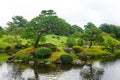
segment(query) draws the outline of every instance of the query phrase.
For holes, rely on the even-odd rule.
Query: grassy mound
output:
[[[90,59],[97,59],[108,58],[112,56],[114,55],[109,52],[98,49],[96,49],[92,48],[94,49],[86,48],[85,51],[87,55],[88,55]]]

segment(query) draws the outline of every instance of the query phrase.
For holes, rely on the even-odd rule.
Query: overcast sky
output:
[[[6,23],[11,20],[12,17],[17,15],[22,16],[28,20],[29,20],[40,14],[41,10],[45,10],[52,9],[56,12],[58,16],[64,19],[71,24],[76,24],[82,27],[88,22],[92,22],[97,26],[98,26],[103,23],[107,23],[111,24],[120,25],[120,0],[0,0],[0,24],[2,27],[6,27],[7,26]]]

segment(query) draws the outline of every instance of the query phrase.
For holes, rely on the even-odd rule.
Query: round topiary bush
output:
[[[75,52],[76,53],[81,53],[83,50],[83,48],[79,46],[73,46],[73,48],[72,48]]]
[[[73,60],[73,59],[70,55],[66,54],[64,54],[60,56],[60,58],[63,64],[71,64]]]
[[[49,58],[51,56],[52,52],[52,50],[48,48],[42,47],[43,48],[39,48],[35,51],[34,56],[34,57],[39,58],[43,58],[41,59],[45,58]]]

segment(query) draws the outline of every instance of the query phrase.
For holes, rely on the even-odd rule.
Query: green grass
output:
[[[2,36],[4,37],[0,38],[0,48],[3,49],[4,49],[8,46],[9,46],[13,47],[15,44],[16,43],[11,43],[5,42],[3,41],[10,39],[14,39],[14,36],[10,36],[4,35]],[[17,37],[22,41],[22,44],[26,44],[27,42],[27,40],[20,38],[20,36]]]
[[[58,46],[56,47],[64,47],[66,42],[67,37],[63,36],[50,35],[46,35],[45,37],[46,39],[46,43],[52,43],[56,45]],[[60,39],[57,38],[58,36],[59,38]],[[56,38],[53,38],[54,37]]]
[[[92,48],[93,49],[89,48],[85,48],[87,49],[84,49],[86,53],[89,57],[91,59],[99,59],[108,57],[112,57],[114,55],[110,53],[111,52],[100,50],[102,49],[98,49]]]
[[[7,61],[8,57],[8,55],[4,53],[0,53],[0,62]]]
[[[102,35],[103,33],[103,37],[105,41],[103,42],[105,42],[109,39],[110,39],[118,43],[119,45],[120,43],[120,41],[110,36],[110,34],[106,33],[103,32]]]

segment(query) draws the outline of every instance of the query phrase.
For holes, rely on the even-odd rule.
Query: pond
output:
[[[17,63],[8,63],[4,62],[0,63],[0,80],[120,80],[120,75],[119,77],[120,69],[120,60],[116,60],[114,61],[106,61],[98,62],[100,61],[95,62],[90,65],[80,66],[82,67],[67,65],[53,65],[55,64],[47,65],[32,65]]]

